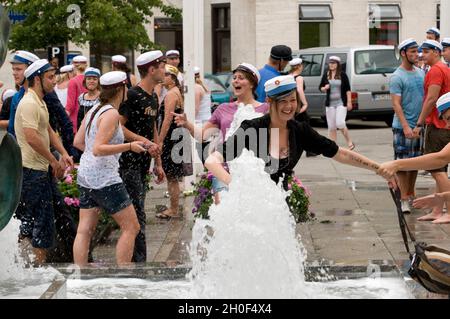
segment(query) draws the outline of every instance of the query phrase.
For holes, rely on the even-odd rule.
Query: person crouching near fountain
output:
[[[16,212],[16,216],[21,222],[19,240],[24,247],[27,241],[31,240],[36,265],[42,265],[46,260],[48,250],[54,245],[55,233],[55,222],[52,187],[52,178],[49,173],[49,164],[56,178],[62,178],[66,167],[73,167],[73,162],[57,135],[50,126],[48,109],[43,97],[52,91],[56,83],[55,70],[46,59],[34,61],[25,71],[24,75],[28,82],[28,89],[18,105],[14,120],[15,133],[22,153],[23,175],[22,191],[19,206]],[[57,160],[50,150],[51,145],[61,154],[61,161]]]
[[[432,170],[447,166],[450,161],[450,143],[448,143],[441,151],[409,159],[400,159],[381,164],[378,173],[387,178],[392,178],[398,171]],[[450,192],[447,191],[420,198],[413,201],[413,207],[420,209],[443,207],[445,203],[447,206],[447,213],[431,218],[419,218],[418,221],[432,221],[433,224],[446,224],[450,223],[449,205],[450,201]],[[450,129],[450,92],[441,96],[436,103],[436,107],[439,119],[442,119],[446,121],[447,128]],[[448,179],[444,182],[450,189],[450,182]]]
[[[267,96],[267,101],[270,105],[270,112],[262,117],[251,120],[243,121],[239,129],[222,145],[212,154],[208,158],[205,165],[208,170],[221,181],[228,185],[231,181],[231,175],[223,168],[222,163],[240,156],[244,148],[253,151],[256,156],[264,160],[266,164],[266,170],[274,182],[278,183],[282,177],[283,187],[287,190],[288,179],[294,172],[294,168],[299,161],[304,150],[331,158],[341,163],[377,172],[379,164],[351,150],[341,148],[333,141],[321,135],[312,128],[308,123],[295,121],[294,116],[299,103],[296,92],[297,85],[293,75],[276,77],[266,82],[265,89]]]
[[[197,127],[192,123],[187,120],[186,114],[181,115],[173,113],[177,125],[188,129],[191,135],[199,142],[204,142],[214,135],[220,130],[220,141],[224,142],[228,130],[233,122],[235,113],[238,111],[238,107],[241,103],[245,105],[252,105],[257,113],[267,114],[270,106],[266,103],[261,103],[256,100],[256,91],[261,77],[259,71],[253,65],[246,63],[240,63],[233,72],[233,92],[237,99],[236,102],[228,103],[224,103],[219,106],[212,115],[210,119],[201,127]],[[212,183],[213,191],[215,195],[215,203],[219,205],[220,199],[218,193],[226,189],[227,186],[214,177]],[[208,149],[212,149],[211,145]],[[214,143],[212,141],[210,145]]]
[[[127,78],[126,73],[119,71],[111,71],[100,77],[100,83],[102,90],[100,96],[100,104],[89,111],[86,115],[75,137],[74,145],[84,153],[81,157],[77,180],[80,192],[80,216],[78,228],[73,248],[75,264],[82,266],[87,264],[88,258],[89,245],[97,224],[100,214],[100,209],[111,215],[121,228],[121,234],[116,247],[116,256],[117,264],[123,265],[131,262],[136,237],[140,228],[134,207],[119,174],[119,160],[121,153],[128,151],[139,153],[145,152],[144,143],[137,141],[124,144],[124,134],[120,123],[119,106],[126,100],[127,92]]]

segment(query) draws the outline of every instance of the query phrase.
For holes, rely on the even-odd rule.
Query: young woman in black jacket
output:
[[[348,129],[345,123],[347,112],[352,110],[351,91],[349,80],[346,74],[342,70],[340,57],[334,56],[329,57],[329,71],[323,75],[319,88],[322,92],[326,93],[326,114],[329,136],[333,141],[337,141],[337,128],[341,131],[345,139],[350,150],[354,150],[355,146],[350,137]]]

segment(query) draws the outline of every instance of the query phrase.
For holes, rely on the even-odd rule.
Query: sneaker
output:
[[[404,214],[410,214],[411,212],[410,206],[408,200],[401,200],[401,209]]]

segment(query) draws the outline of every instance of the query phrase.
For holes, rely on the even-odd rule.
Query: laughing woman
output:
[[[303,151],[308,151],[331,158],[341,163],[370,170],[376,173],[379,168],[379,164],[353,151],[341,148],[333,141],[319,134],[307,123],[295,121],[294,117],[298,104],[296,90],[296,82],[293,76],[280,76],[266,82],[265,88],[270,106],[270,113],[253,120],[244,121],[241,125],[240,129],[212,154],[208,158],[205,165],[219,180],[226,184],[231,183],[231,175],[221,166],[224,161],[230,161],[241,155],[244,148],[253,151],[256,156],[264,160],[266,164],[266,170],[277,184],[284,175],[283,186],[287,191],[287,178],[293,174],[293,170],[299,161]],[[249,141],[252,136],[256,136],[257,141]],[[253,134],[246,134],[246,130],[253,130]],[[265,129],[268,134],[261,134]],[[270,134],[275,132],[279,134]]]

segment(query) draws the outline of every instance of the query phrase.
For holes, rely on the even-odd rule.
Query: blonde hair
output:
[[[87,67],[87,64],[86,63],[83,63],[79,64],[74,64],[74,68],[77,70],[79,74],[83,74],[85,71]]]
[[[197,76],[195,76],[195,80],[196,84],[199,84],[205,91],[206,92],[210,93],[209,92],[208,88],[204,85],[204,84],[199,75]]]
[[[63,74],[58,74],[57,77],[57,84],[60,84],[64,82],[69,80],[69,76],[68,73],[61,73]]]

